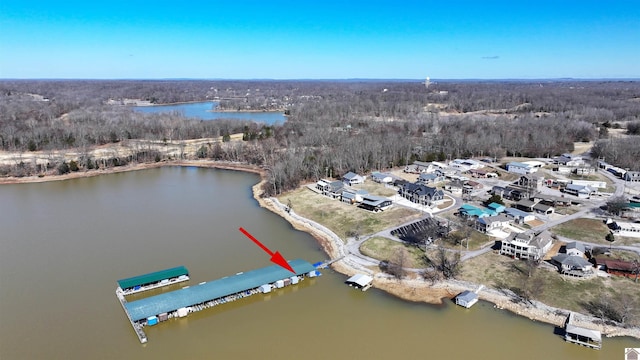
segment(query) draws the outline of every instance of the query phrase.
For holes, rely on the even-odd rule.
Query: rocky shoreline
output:
[[[189,166],[235,170],[259,174],[262,180],[252,187],[254,197],[260,206],[279,215],[288,221],[295,229],[311,233],[331,259],[341,259],[330,265],[334,270],[348,276],[364,272],[374,277],[374,286],[395,296],[410,301],[439,304],[465,290],[476,290],[480,285],[456,280],[449,280],[431,284],[421,279],[411,278],[399,281],[377,270],[375,266],[367,266],[346,251],[344,241],[322,225],[301,217],[294,213],[286,211],[286,207],[273,198],[263,198],[261,188],[264,181],[265,170],[259,167],[240,163],[205,161],[193,161],[183,160],[144,164],[136,164],[102,170],[94,170],[41,177],[7,178],[0,179],[0,184],[32,183],[63,180],[155,168],[166,166]],[[514,294],[507,291],[484,287],[478,294],[480,299],[493,303],[496,308],[508,310],[515,314],[557,326],[562,326],[568,315],[569,311],[548,306],[537,301],[523,302]],[[627,328],[610,324],[603,324],[595,317],[575,313],[574,321],[576,325],[598,330],[607,336],[627,336],[640,339],[640,327]]]

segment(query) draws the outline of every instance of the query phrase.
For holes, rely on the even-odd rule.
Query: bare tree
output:
[[[403,247],[397,247],[390,259],[389,259],[387,263],[387,272],[392,275],[397,279],[402,279],[406,275],[406,271],[405,267],[407,267],[409,262],[409,255],[407,249]]]
[[[433,256],[424,255],[424,259],[427,264],[432,267],[437,271],[442,274],[442,277],[446,279],[451,279],[456,277],[459,273],[461,269],[461,260],[459,252],[454,252],[452,255],[443,247],[441,245]]]

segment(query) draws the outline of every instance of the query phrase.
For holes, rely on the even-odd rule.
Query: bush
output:
[[[68,173],[70,172],[70,168],[68,164],[66,162],[62,162],[57,168],[58,173],[59,175],[63,175]]]
[[[71,160],[69,164],[69,169],[70,171],[77,172],[79,169],[77,162],[73,160]]]

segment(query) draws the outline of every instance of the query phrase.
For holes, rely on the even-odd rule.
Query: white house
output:
[[[494,216],[480,217],[476,220],[475,225],[476,229],[481,232],[488,233],[493,230],[500,229],[509,225],[510,219],[501,214]]]
[[[554,163],[557,164],[566,166],[571,167],[576,167],[584,164],[584,161],[582,157],[583,156],[566,153],[558,157],[554,158]]]
[[[624,180],[628,182],[640,182],[640,171],[626,171],[624,176]]]
[[[589,198],[595,191],[591,188],[588,186],[573,184],[568,184],[565,189],[565,192],[572,195],[576,196],[579,198]]]
[[[393,182],[393,180],[392,176],[386,173],[374,172],[371,174],[371,178],[374,182],[387,184]]]
[[[574,242],[567,243],[565,247],[567,255],[574,256],[584,257],[585,253],[585,248],[583,244],[574,241]]]
[[[506,165],[507,172],[517,173],[523,175],[530,174],[535,172],[539,169],[531,166],[532,165],[522,163],[520,162],[511,162]]]
[[[351,186],[352,185],[364,183],[365,179],[366,178],[362,176],[352,172],[348,172],[342,177],[342,181],[346,184]]]
[[[515,258],[537,260],[543,257],[551,248],[553,241],[550,233],[547,230],[537,234],[529,231],[524,233],[512,233],[502,241],[500,252],[501,254],[511,256]]]

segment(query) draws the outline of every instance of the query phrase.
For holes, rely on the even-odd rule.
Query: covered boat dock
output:
[[[601,349],[602,345],[602,341],[601,332],[597,330],[594,330],[577,326],[572,324],[573,320],[573,313],[570,313],[565,323],[565,341],[588,347],[595,349]]]
[[[362,289],[362,291],[365,291],[371,287],[372,285],[373,278],[370,276],[363,274],[356,274],[346,280],[346,282],[349,286],[353,286],[357,288]]]
[[[294,269],[295,274],[277,265],[239,273],[235,275],[208,282],[203,282],[195,286],[187,286],[181,289],[130,302],[121,302],[125,312],[137,333],[144,326],[150,326],[175,317],[185,317],[189,312],[194,312],[263,292],[259,289],[265,284],[274,289],[297,283],[307,277],[314,277],[320,275],[315,267],[305,260],[298,259],[289,261],[289,265]],[[121,290],[115,292],[121,294]]]
[[[189,273],[185,266],[179,266],[177,267],[171,268],[150,273],[128,278],[118,280],[117,282],[119,287],[124,295],[129,295],[135,293],[189,280]]]

